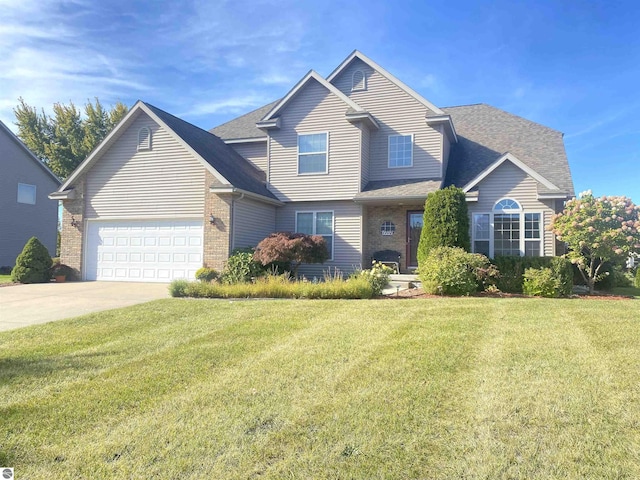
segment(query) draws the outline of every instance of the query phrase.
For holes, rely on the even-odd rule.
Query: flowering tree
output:
[[[569,249],[567,256],[577,266],[589,288],[591,294],[594,290],[595,282],[601,278],[601,270],[605,262],[616,262],[623,263],[630,254],[640,252],[640,207],[634,205],[630,198],[614,196],[595,198],[589,190],[580,194],[579,198],[567,202],[564,211],[554,216],[549,228],[557,237],[568,245]]]
[[[292,274],[296,277],[298,268],[301,263],[322,263],[330,258],[326,243],[322,236],[314,235],[308,235],[300,233],[278,232],[270,235],[261,241],[257,246],[254,255],[254,260],[264,265],[274,262],[282,262],[291,263],[292,267]]]

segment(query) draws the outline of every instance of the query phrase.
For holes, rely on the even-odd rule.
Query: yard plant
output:
[[[49,281],[51,277],[50,270],[52,266],[52,259],[45,246],[35,237],[31,237],[24,246],[23,250],[18,256],[14,267],[11,274],[12,281],[22,283],[43,283]]]
[[[640,478],[640,398],[637,390],[640,350],[636,301],[525,299],[493,299],[469,297],[422,300],[330,301],[237,301],[169,299],[0,334],[0,464],[13,466],[21,478],[267,478],[438,479],[465,478],[549,479],[554,478]]]

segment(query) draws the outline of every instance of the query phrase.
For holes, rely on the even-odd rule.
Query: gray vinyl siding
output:
[[[360,163],[359,153],[360,131],[358,127],[348,122],[345,117],[348,106],[341,100],[316,81],[312,79],[290,102],[283,111],[281,117],[281,128],[270,132],[270,150],[269,177],[270,189],[281,201],[312,201],[320,198],[333,199],[350,199],[359,191],[360,181],[357,174]],[[297,150],[298,134],[322,133],[328,132],[328,174],[298,175],[298,159]]]
[[[246,143],[230,144],[233,149],[247,160],[258,169],[264,172],[266,180],[266,173],[268,169],[267,150],[267,142],[266,140],[262,142],[250,142]]]
[[[276,207],[244,198],[234,201],[233,208],[233,243],[232,248],[237,248],[254,247],[263,239],[270,234],[276,231]]]
[[[304,265],[300,267],[299,273],[305,275],[310,278],[314,276],[321,277],[325,270],[338,268],[343,274],[347,274],[360,267],[362,263],[362,234],[363,230],[362,219],[362,207],[352,202],[346,201],[336,201],[332,202],[305,202],[288,204],[279,208],[276,213],[276,230],[281,231],[295,231],[295,218],[296,212],[313,211],[334,211],[334,249],[333,260],[317,265]]]
[[[442,155],[442,135],[439,130],[426,124],[425,116],[431,111],[424,105],[373,69],[356,58],[332,83],[341,91],[374,116],[380,127],[371,133],[370,154],[371,162],[370,181],[383,180],[417,178],[440,178]],[[409,135],[414,134],[413,157],[413,166],[404,168],[388,168],[388,135]],[[367,89],[362,91],[351,92],[353,72],[357,69],[363,70],[367,79]]]
[[[361,184],[360,189],[363,190],[366,185],[369,181],[370,177],[370,139],[371,135],[368,127],[364,125],[361,125]]]
[[[204,188],[205,168],[186,148],[145,114],[141,113],[103,155],[95,165],[87,174],[86,193],[86,218],[127,218],[202,217],[204,213]],[[148,127],[152,134],[152,150],[137,151],[138,130],[143,127]]]
[[[553,200],[542,201],[537,199],[537,181],[529,176],[518,167],[507,161],[495,170],[478,184],[479,195],[478,202],[468,202],[470,216],[474,213],[490,213],[498,200],[505,198],[511,198],[519,202],[524,211],[537,212],[542,213],[544,225],[542,229],[544,250],[543,255],[554,255],[554,238],[552,233],[544,228],[550,224],[551,218],[554,213]]]
[[[55,256],[56,250],[57,215],[58,202],[49,199],[48,195],[56,190],[59,185],[17,142],[17,141],[0,127],[0,212],[0,266],[14,266],[16,258],[21,252],[27,241],[33,236],[37,237],[49,251],[50,255]],[[17,202],[18,183],[36,186],[36,201],[34,205]]]

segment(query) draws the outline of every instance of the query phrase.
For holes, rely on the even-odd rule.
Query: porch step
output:
[[[389,278],[389,282],[382,292],[385,295],[390,295],[395,294],[399,291],[404,290],[415,288],[419,285],[419,278],[417,275],[407,274],[392,274]]]

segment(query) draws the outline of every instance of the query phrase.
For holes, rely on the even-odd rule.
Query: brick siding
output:
[[[207,171],[205,177],[204,240],[204,266],[221,271],[224,267],[230,252],[230,246],[232,199],[232,194],[216,194],[209,191],[210,186],[219,183],[211,173]],[[215,218],[215,222],[213,225],[209,222],[212,214]]]
[[[84,240],[84,214],[85,210],[84,195],[84,188],[85,182],[83,177],[75,185],[76,198],[69,200],[63,200],[63,205],[61,231],[60,262],[72,268],[76,271],[76,275],[80,278],[80,274],[82,270],[82,252]],[[79,223],[77,227],[71,225],[72,219]]]

